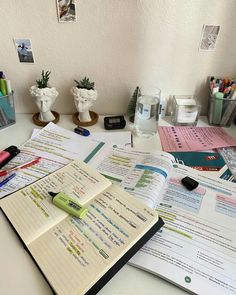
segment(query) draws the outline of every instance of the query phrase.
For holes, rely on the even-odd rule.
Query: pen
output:
[[[62,192],[59,193],[49,192],[49,195],[53,197],[52,201],[56,206],[70,214],[75,216],[81,219],[87,214],[88,210],[88,209],[84,207],[64,193]]]
[[[42,159],[41,157],[37,157],[37,158],[31,161],[24,164],[20,165],[16,167],[14,167],[10,169],[2,171],[0,171],[0,176],[8,175],[10,172],[19,170],[27,168],[32,166],[36,164]]]
[[[16,176],[16,173],[14,173],[12,174],[6,178],[4,180],[0,182],[0,189],[2,187],[7,183],[13,178]]]

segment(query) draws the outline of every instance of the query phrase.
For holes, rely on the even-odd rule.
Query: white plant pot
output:
[[[71,90],[71,92],[74,98],[74,103],[78,112],[78,120],[81,122],[89,122],[92,120],[90,115],[90,111],[89,110],[93,104],[96,100],[98,95],[96,90],[90,90],[82,88],[72,87]]]
[[[55,117],[51,110],[51,108],[56,99],[58,95],[58,93],[55,87],[39,88],[38,87],[34,85],[35,86],[31,86],[29,90],[30,94],[34,99],[37,106],[39,110],[39,120],[43,122],[50,122],[55,120]]]

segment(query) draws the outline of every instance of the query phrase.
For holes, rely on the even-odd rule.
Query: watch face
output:
[[[120,118],[110,118],[109,121],[109,123],[120,123],[121,119],[120,121]]]

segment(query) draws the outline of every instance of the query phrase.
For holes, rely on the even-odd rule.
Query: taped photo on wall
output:
[[[58,21],[61,22],[76,22],[77,19],[76,14],[76,7],[75,0],[56,0],[58,17]]]
[[[216,43],[220,29],[220,26],[212,25],[203,25],[202,33],[199,50],[202,51],[211,51],[215,50],[216,44]]]
[[[14,39],[14,43],[16,48],[20,63],[34,63],[34,59],[33,55],[32,44],[30,39]]]

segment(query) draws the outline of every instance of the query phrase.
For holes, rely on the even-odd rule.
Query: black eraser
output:
[[[190,191],[195,189],[195,187],[196,189],[199,183],[195,180],[187,176],[188,177],[184,177],[181,181],[184,186],[189,190],[190,190]]]

